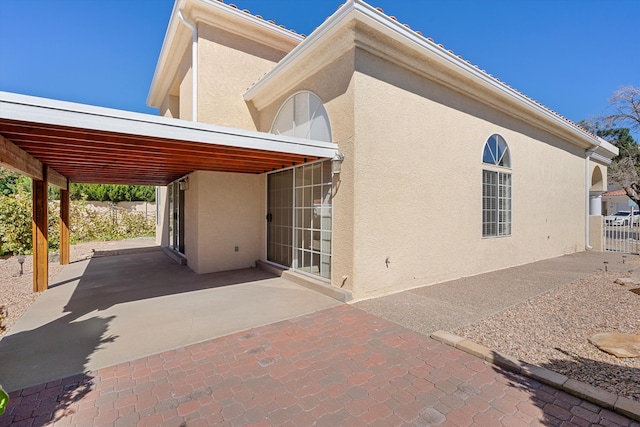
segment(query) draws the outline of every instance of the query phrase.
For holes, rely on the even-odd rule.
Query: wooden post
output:
[[[44,292],[48,287],[48,207],[47,192],[48,188],[47,173],[47,167],[43,166],[43,180],[32,179],[32,236],[33,258],[33,288],[34,292]]]
[[[70,217],[70,190],[60,189],[60,265],[66,265],[70,263]]]

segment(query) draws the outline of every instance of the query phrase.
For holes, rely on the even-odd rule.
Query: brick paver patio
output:
[[[348,305],[342,306],[151,356],[12,393],[7,413],[0,417],[0,426],[80,425],[85,426],[197,426],[212,425],[369,426],[417,425],[478,426],[582,426],[595,425],[640,427],[639,423],[527,378],[503,371],[475,357]]]

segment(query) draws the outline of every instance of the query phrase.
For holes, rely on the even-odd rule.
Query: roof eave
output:
[[[191,37],[186,26],[180,24],[178,13],[182,9],[190,19],[197,23],[204,22],[210,25],[216,25],[228,31],[234,32],[234,25],[225,25],[226,20],[245,23],[250,30],[237,32],[244,37],[252,38],[258,42],[265,43],[266,38],[261,36],[269,33],[272,37],[271,43],[278,49],[289,50],[304,40],[303,36],[246,12],[238,9],[219,1],[211,0],[177,0],[174,5],[152,81],[147,100],[149,106],[160,108],[162,102],[171,87],[181,56],[176,54],[186,50]],[[215,11],[216,16],[221,15],[222,19],[218,22],[208,17],[211,11]],[[199,7],[202,11],[196,11]]]
[[[598,147],[603,156],[613,158],[617,153],[615,147],[603,145],[598,137],[587,132],[574,123],[494,78],[482,70],[410,29],[361,0],[349,0],[319,27],[305,40],[293,50],[275,67],[252,86],[244,95],[246,101],[252,101],[258,110],[269,101],[258,100],[281,74],[298,65],[315,52],[314,48],[333,36],[353,19],[357,19],[396,41],[412,49],[420,51],[458,75],[469,76],[476,88],[483,87],[497,98],[517,106],[525,112],[547,124],[546,128],[552,127],[573,144],[585,149]],[[508,114],[515,115],[511,109],[506,108],[502,110]],[[473,89],[467,83],[467,94]],[[527,121],[527,116],[523,114],[519,118]]]
[[[337,144],[325,142],[232,128],[153,115],[93,106],[30,96],[0,91],[0,119],[8,119],[27,122],[32,122],[102,131],[188,141],[294,154],[326,158],[332,157],[337,149]]]

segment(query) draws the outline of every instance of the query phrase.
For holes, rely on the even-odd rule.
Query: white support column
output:
[[[590,215],[602,215],[602,199],[601,195],[597,195],[593,196],[590,196]]]

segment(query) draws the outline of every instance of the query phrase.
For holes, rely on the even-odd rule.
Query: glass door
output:
[[[268,175],[267,193],[267,260],[288,267],[292,266],[293,202],[293,177],[294,171],[292,169],[274,173]]]
[[[295,178],[295,220],[294,239],[295,245],[294,268],[329,279],[331,275],[332,206],[332,178],[330,161],[303,166],[296,169]]]
[[[332,178],[330,161],[324,161],[270,174],[267,179],[267,260],[275,263],[329,279],[331,275],[332,206]]]
[[[184,190],[180,189],[178,181],[168,185],[169,219],[169,243],[171,248],[183,254],[185,253],[184,240]]]

